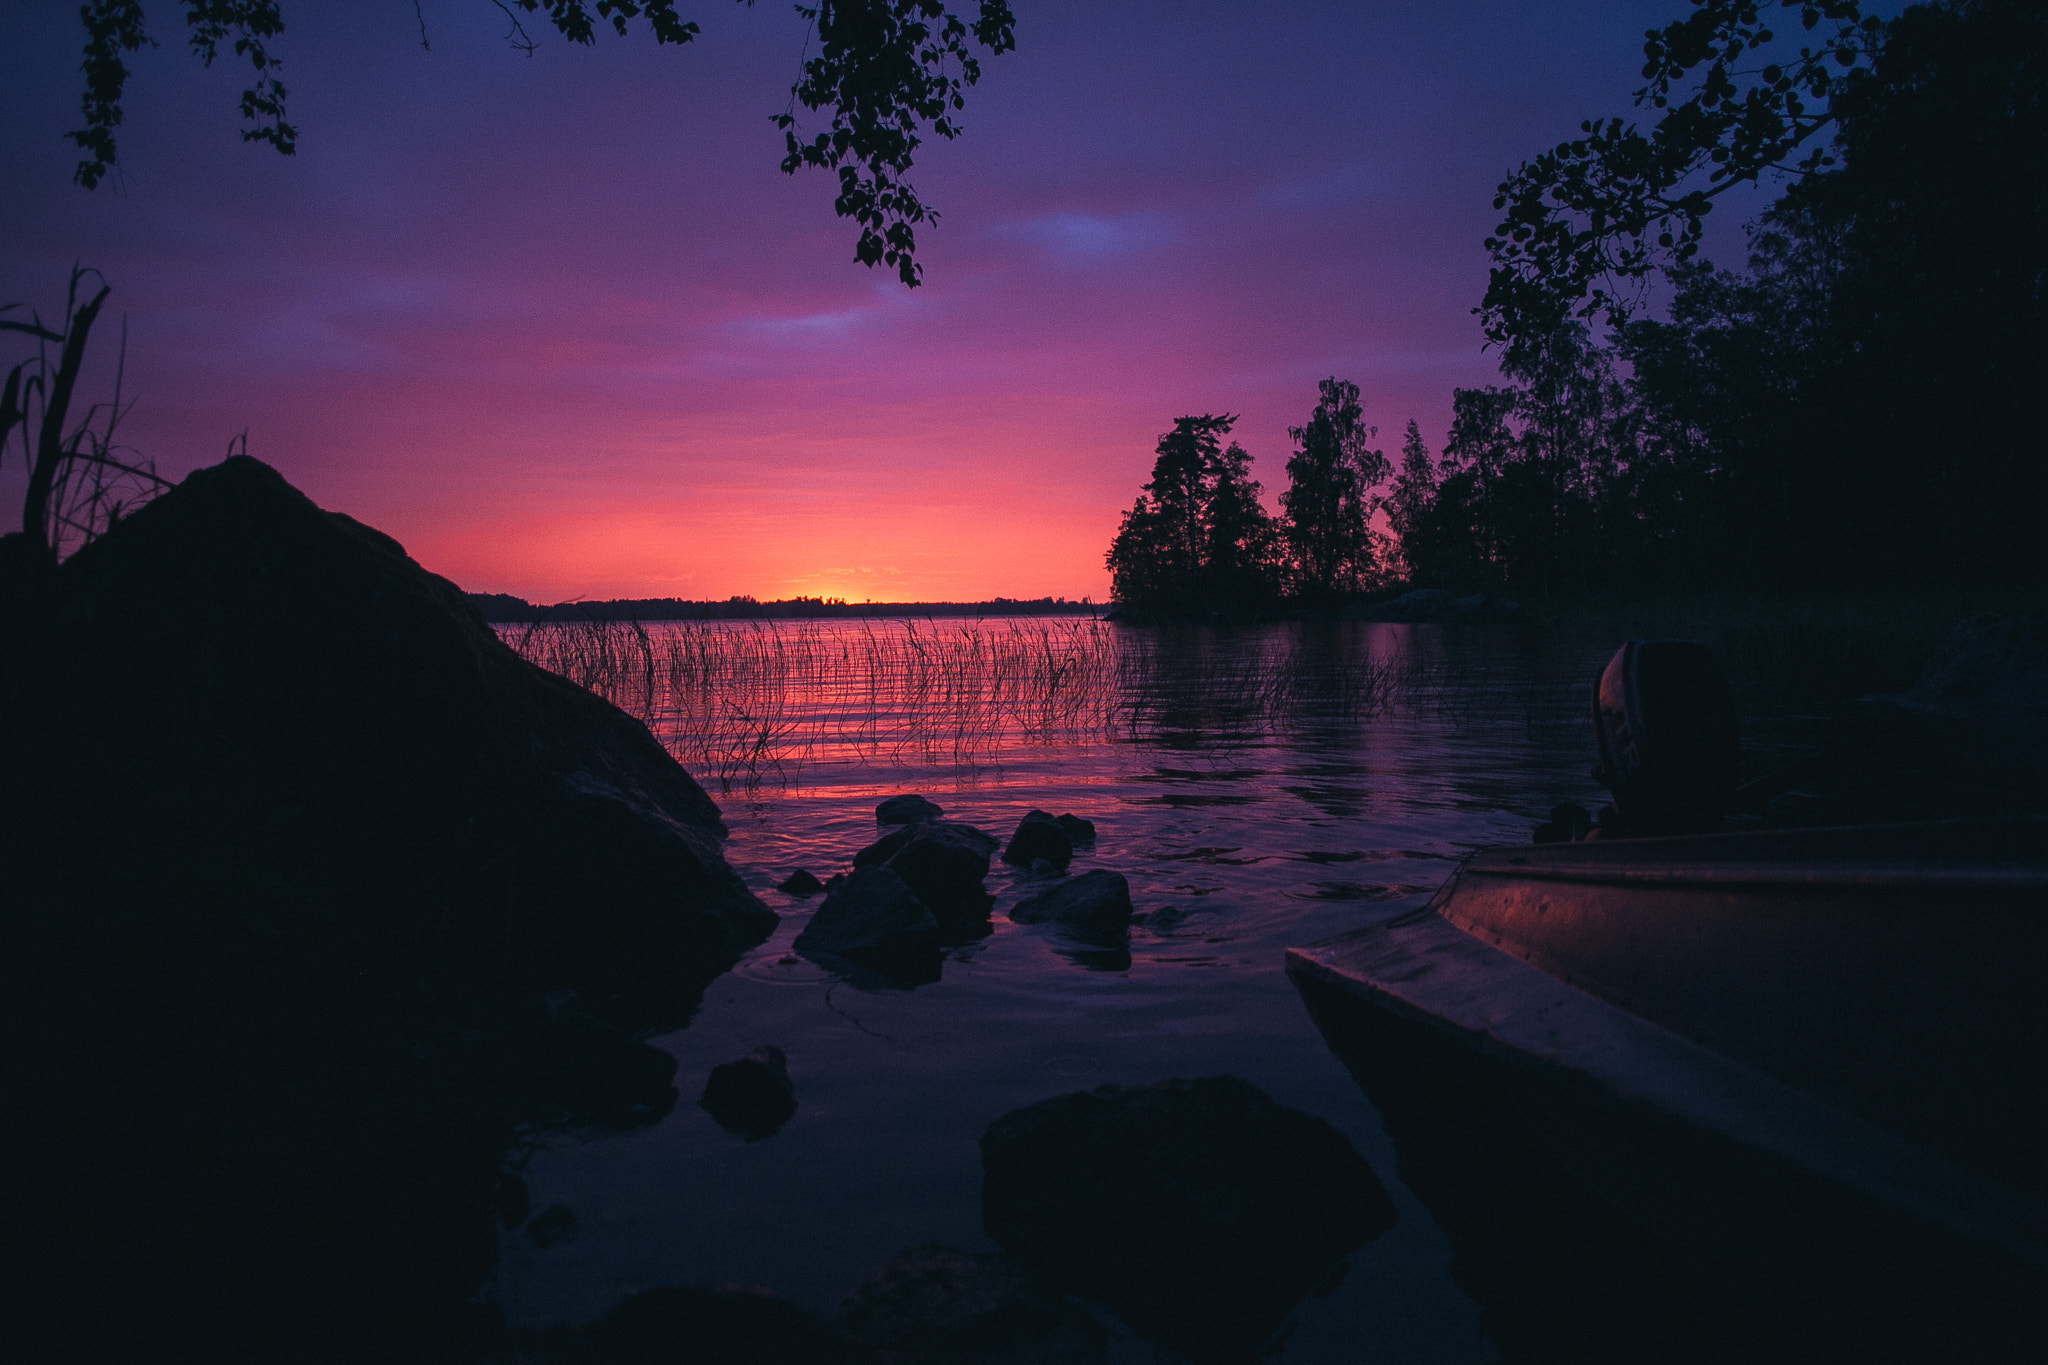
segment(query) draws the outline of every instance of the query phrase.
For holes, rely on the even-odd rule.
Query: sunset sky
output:
[[[485,0],[424,0],[432,51],[421,50],[412,0],[286,0],[281,53],[301,149],[293,159],[237,141],[239,68],[203,69],[184,49],[180,5],[148,6],[159,49],[134,58],[117,173],[92,194],[70,185],[81,38],[74,4],[0,0],[8,37],[0,46],[0,299],[56,310],[72,262],[98,266],[114,288],[98,351],[106,392],[121,312],[129,321],[127,442],[174,476],[219,459],[234,435],[322,504],[393,533],[421,563],[469,588],[547,601],[622,596],[842,596],[854,601],[1108,595],[1102,553],[1149,470],[1157,437],[1182,413],[1232,412],[1271,502],[1285,483],[1286,428],[1308,416],[1321,377],[1354,379],[1390,453],[1409,417],[1440,447],[1454,389],[1495,377],[1471,310],[1484,290],[1492,191],[1505,172],[1595,115],[1627,112],[1645,28],[1683,14],[1685,1],[1197,4],[1016,0],[1018,51],[987,62],[956,143],[928,142],[911,177],[944,218],[920,231],[923,289],[852,263],[853,228],[833,216],[828,175],[779,173],[781,111],[807,36],[788,4],[693,0],[703,37],[685,48],[657,47],[644,31],[582,50],[547,32],[530,59],[505,45],[503,16]],[[1734,265],[1741,207],[1720,214],[1715,256]],[[11,456],[0,491],[17,508],[23,472]]]

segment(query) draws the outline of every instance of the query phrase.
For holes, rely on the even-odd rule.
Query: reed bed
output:
[[[687,769],[724,791],[762,784],[797,785],[806,766],[822,762],[950,766],[963,771],[998,766],[1012,748],[1199,734],[1222,745],[1285,728],[1355,724],[1392,709],[1401,691],[1401,660],[1368,658],[1305,636],[1273,640],[1213,636],[1206,632],[1123,632],[1094,620],[1027,618],[990,622],[866,621],[642,622],[598,619],[550,622],[506,630],[506,638],[524,657],[598,693],[644,721]]]

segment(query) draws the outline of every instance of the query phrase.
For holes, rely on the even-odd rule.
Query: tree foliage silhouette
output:
[[[1152,475],[1124,520],[1106,556],[1115,599],[1129,612],[1144,617],[1182,619],[1250,613],[1270,604],[1276,592],[1277,531],[1259,499],[1260,485],[1249,476],[1250,457],[1237,443],[1221,444],[1237,419],[1232,415],[1183,416],[1158,442]]]
[[[980,0],[971,24],[952,12],[943,0],[823,0],[797,10],[814,28],[820,52],[804,62],[787,110],[770,116],[786,135],[785,174],[810,166],[834,171],[839,185],[834,211],[860,226],[854,257],[863,265],[890,265],[909,288],[921,283],[914,228],[938,216],[906,179],[926,129],[947,140],[959,136],[965,89],[980,80],[977,45],[995,56],[1014,48],[1014,17],[1006,0]],[[286,27],[279,0],[184,0],[183,11],[191,51],[210,67],[226,46],[250,68],[253,79],[240,95],[244,142],[264,142],[283,155],[295,154],[300,130],[287,117],[287,93],[274,43]],[[88,0],[79,9],[85,32],[83,125],[66,135],[84,153],[73,174],[77,184],[94,189],[116,163],[129,54],[159,45],[148,33],[142,0]],[[602,27],[625,38],[641,20],[658,44],[685,45],[700,36],[700,26],[677,15],[675,0],[489,0],[508,16],[512,44],[531,54],[537,46],[523,28],[519,14],[541,14],[569,42],[591,45]],[[808,138],[799,136],[795,106],[831,111],[831,127]]]
[[[1430,500],[1403,525],[1404,557],[1435,575],[1533,592],[1613,586],[1896,588],[2048,580],[2038,543],[2048,504],[2048,273],[2048,4],[2040,0],[1939,0],[1878,23],[1848,5],[1785,5],[1822,36],[1793,62],[1770,61],[1769,5],[1702,0],[1691,19],[1652,34],[1642,102],[1661,111],[1653,135],[1607,124],[1525,166],[1502,190],[1509,217],[1494,240],[1495,268],[1482,313],[1502,350],[1504,386],[1457,393],[1454,425]],[[1746,272],[1718,269],[1697,255],[1701,216],[1723,187],[1779,168],[1787,189],[1750,228]],[[1615,289],[1661,270],[1671,289],[1665,318],[1641,317]],[[1694,98],[1678,99],[1677,78],[1703,70]]]
[[[1286,465],[1290,486],[1280,497],[1293,589],[1305,599],[1328,598],[1358,590],[1374,581],[1378,570],[1369,520],[1372,491],[1391,471],[1385,454],[1370,445],[1377,429],[1364,424],[1358,385],[1330,377],[1319,384],[1320,401],[1305,426],[1288,429],[1298,448]]]
[[[1695,257],[1713,201],[1736,185],[1755,182],[1768,172],[1813,173],[1835,164],[1834,150],[1814,140],[1840,118],[1839,100],[1867,80],[1886,31],[1880,19],[1864,15],[1854,0],[1696,0],[1692,14],[1645,35],[1643,85],[1634,95],[1636,108],[1655,111],[1648,133],[1620,117],[1586,120],[1573,138],[1523,164],[1499,186],[1493,206],[1505,215],[1486,244],[1495,261],[1481,309],[1489,340],[1509,346],[1549,333],[1568,317],[1603,313],[1614,326],[1626,320],[1639,292],[1628,289],[1666,264]],[[1794,51],[1772,26],[1772,8],[1795,15],[1802,34]]]

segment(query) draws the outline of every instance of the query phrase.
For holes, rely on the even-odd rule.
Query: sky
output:
[[[235,436],[317,501],[396,536],[418,562],[468,588],[540,600],[823,596],[882,601],[1108,596],[1103,553],[1149,472],[1158,438],[1182,414],[1231,413],[1272,506],[1321,378],[1353,380],[1390,454],[1411,417],[1439,450],[1456,389],[1498,381],[1472,309],[1485,290],[1494,186],[1521,161],[1575,133],[1582,118],[1629,113],[1645,29],[1683,14],[1686,0],[1180,3],[1015,0],[1018,50],[985,62],[956,141],[928,140],[910,177],[942,219],[919,230],[923,288],[857,264],[826,173],[781,174],[780,113],[805,51],[806,27],[787,4],[692,0],[701,39],[662,48],[644,31],[575,48],[535,21],[536,54],[515,51],[490,0],[289,0],[279,53],[300,145],[294,158],[238,141],[240,68],[204,69],[184,48],[179,4],[147,5],[158,49],[133,56],[117,172],[93,193],[72,186],[81,35],[74,5],[0,0],[0,299],[58,313],[71,264],[95,266],[112,286],[87,396],[109,393],[121,317],[127,321],[124,442],[173,478],[220,459]],[[1740,206],[1721,209],[1709,254],[1738,263]],[[19,450],[0,471],[0,508],[20,505]]]

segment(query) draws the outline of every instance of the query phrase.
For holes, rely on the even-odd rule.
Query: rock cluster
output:
[[[1097,833],[1092,820],[1033,809],[1022,818],[1007,845],[971,824],[943,819],[943,808],[918,794],[900,794],[883,800],[875,811],[881,835],[852,856],[852,872],[820,883],[807,870],[795,870],[779,889],[796,896],[825,890],[825,900],[793,944],[797,952],[866,986],[914,986],[939,979],[944,951],[988,937],[994,900],[984,885],[995,854],[1034,877],[1063,877],[1077,848],[1093,847]],[[1018,923],[1054,923],[1083,941],[1088,965],[1122,969],[1130,964],[1123,940],[1131,916],[1128,888],[1120,874],[1099,870],[1026,899],[1009,917]]]

